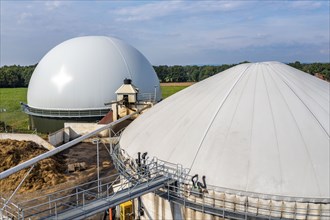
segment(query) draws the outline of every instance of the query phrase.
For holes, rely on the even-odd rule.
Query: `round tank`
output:
[[[159,81],[157,76],[153,68],[146,58],[136,49],[121,40],[112,37],[98,36],[87,36],[70,39],[56,46],[45,55],[38,64],[31,78],[28,89],[27,100],[29,107],[41,110],[87,110],[104,109],[106,103],[116,100],[116,96],[115,91],[122,85],[125,78],[131,79],[133,84],[138,87],[140,95],[141,93],[157,94],[156,100],[161,100],[161,95]]]
[[[138,118],[126,128],[120,141],[120,146],[131,158],[136,158],[138,152],[147,152],[150,158],[156,157],[169,163],[180,164],[185,168],[190,168],[190,175],[206,176],[206,184],[230,190],[250,196],[256,193],[266,199],[282,200],[282,196],[291,201],[329,201],[330,169],[329,124],[329,83],[284,64],[276,62],[257,63],[241,64],[193,85],[166,99]]]

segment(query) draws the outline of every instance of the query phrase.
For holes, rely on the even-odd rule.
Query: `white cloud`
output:
[[[215,12],[217,11],[222,12],[235,10],[245,5],[249,4],[249,2],[237,1],[193,1],[189,2],[185,1],[159,1],[137,6],[131,6],[123,8],[110,11],[112,13],[118,16],[116,19],[118,21],[143,21],[150,20],[161,17],[173,15],[174,16],[183,14],[189,16],[189,15],[198,14],[209,12]]]
[[[47,10],[51,11],[56,9],[66,4],[64,1],[60,1],[54,0],[53,1],[49,1],[45,2],[45,6]]]
[[[291,3],[291,7],[296,9],[300,9],[307,10],[317,9],[321,7],[322,7],[323,4],[319,1],[295,1]]]
[[[22,12],[18,17],[17,23],[20,24],[26,23],[25,22],[28,18],[32,17],[32,13],[28,12]]]
[[[179,1],[174,1],[176,2],[156,2],[138,6],[134,7],[128,7],[113,11],[113,13],[119,16],[116,20],[119,21],[142,21],[164,16],[168,15],[174,12],[179,10],[183,5],[183,3]]]
[[[253,53],[242,53],[249,48],[258,48],[258,53],[268,54],[261,48],[275,48],[279,51],[288,50],[288,45],[303,45],[308,44],[319,45],[312,51],[323,59],[328,59],[329,50],[326,49],[329,41],[329,13],[325,6],[329,6],[329,2],[311,1],[294,2],[290,1],[224,1],[219,1],[61,1],[4,1],[1,6],[2,43],[1,52],[1,63],[8,63],[9,58],[13,60],[25,60],[26,64],[36,63],[50,48],[65,40],[74,37],[88,35],[104,35],[115,36],[122,39],[137,48],[156,64],[176,63],[199,64],[211,62],[212,51],[216,51],[214,57],[220,56],[219,51],[228,51],[227,55],[233,58],[240,56],[239,60],[249,59],[246,55],[253,56]],[[300,51],[307,51],[308,47],[295,47]],[[294,55],[294,60],[302,60],[298,55]],[[23,49],[27,53],[21,53]],[[32,41],[36,45],[31,45]]]
[[[320,52],[321,54],[328,55],[329,57],[330,51],[329,47],[328,49],[321,49]]]

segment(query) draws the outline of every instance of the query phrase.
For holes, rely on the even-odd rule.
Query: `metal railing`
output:
[[[61,118],[80,117],[101,117],[106,115],[110,110],[110,108],[94,109],[88,109],[74,110],[54,109],[43,109],[31,107],[25,104],[23,105],[22,106],[23,112],[24,112],[30,115],[45,117],[57,117]]]
[[[145,190],[147,186],[153,186],[153,184],[157,187],[155,190],[164,186],[163,182],[173,181],[171,177],[177,177],[180,172],[173,170],[167,173],[168,169],[163,164],[155,161],[150,161],[145,169],[136,170],[124,169],[120,164],[119,168],[128,175],[123,176],[122,173],[115,174],[98,180],[94,180],[77,186],[58,191],[54,193],[45,195],[25,201],[19,203],[15,205],[15,212],[9,210],[11,206],[8,205],[7,209],[5,210],[6,214],[19,219],[30,218],[34,219],[47,218],[61,218],[67,214],[78,209],[87,216],[89,212],[87,208],[87,205],[92,203],[106,200],[110,208],[115,197],[117,204],[133,199],[148,192]],[[153,183],[159,183],[156,185]]]
[[[147,193],[140,186],[153,184],[160,177],[166,177],[166,186],[160,184],[156,190],[156,194],[169,201],[182,205],[186,208],[200,212],[225,218],[236,219],[246,219],[250,217],[272,219],[309,219],[313,218],[330,219],[330,213],[329,206],[323,206],[317,203],[280,200],[267,200],[264,194],[252,194],[244,192],[216,187],[208,186],[207,190],[194,187],[191,183],[191,176],[188,175],[190,169],[184,169],[181,165],[170,163],[154,158],[150,159],[148,158],[139,164],[127,155],[125,151],[117,145],[110,151],[115,165],[119,173],[100,179],[99,182],[96,180],[50,194],[22,202],[16,205],[10,204],[5,211],[7,216],[11,216],[19,219],[30,218],[61,218],[67,213],[72,212],[78,209],[83,211],[85,217],[89,214],[88,205],[97,202],[102,201],[110,206],[112,200],[117,199],[117,204]],[[142,190],[137,194],[133,194],[134,190]]]
[[[11,202],[6,202],[8,201],[4,198],[0,197],[0,219],[12,219],[19,218],[20,216],[20,211],[19,207],[15,204]]]
[[[169,175],[177,184],[160,189],[155,193],[163,198],[191,209],[201,212],[226,218],[237,219],[246,219],[249,217],[254,217],[272,219],[307,219],[330,219],[330,199],[316,198],[309,200],[305,198],[280,196],[276,195],[270,195],[252,192],[231,189],[208,185],[206,190],[201,188],[197,188],[193,186],[189,169],[184,169],[180,164],[174,164],[154,158],[150,159],[146,159],[143,166],[139,168],[134,159],[129,156],[119,145],[116,145],[112,157],[117,170],[127,178],[133,175],[142,169],[148,169],[155,164],[161,168],[162,175]]]
[[[183,184],[178,184],[178,186],[173,185],[166,188],[166,190],[161,189],[156,192],[156,194],[169,201],[182,205],[187,208],[200,212],[225,218],[234,219],[247,219],[251,217],[266,219],[330,219],[330,211],[329,206],[322,208],[322,204],[318,207],[310,206],[310,203],[300,203],[299,207],[297,202],[286,203],[283,201],[272,201],[262,200],[257,197],[249,197],[232,194],[223,194],[223,196],[215,196],[216,191],[210,190],[205,192],[194,189],[191,185]]]
[[[138,93],[137,95],[137,99],[138,101],[151,102],[155,102],[156,100],[155,93]]]

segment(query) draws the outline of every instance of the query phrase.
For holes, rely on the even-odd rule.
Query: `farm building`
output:
[[[93,122],[98,121],[109,112],[110,108],[104,104],[116,100],[116,96],[115,91],[122,85],[124,78],[130,78],[139,91],[140,99],[148,97],[158,101],[162,98],[158,78],[153,68],[147,59],[135,48],[120,40],[112,37],[96,36],[88,36],[70,39],[58,45],[48,52],[41,60],[34,71],[28,88],[27,105],[23,105],[25,111],[30,117],[30,127],[39,131],[48,132],[54,131],[63,128],[64,122],[76,121]]]
[[[140,167],[142,153],[156,164],[179,164],[183,169],[177,172],[178,180],[172,187],[172,192],[163,194],[159,192],[142,196],[136,209],[142,219],[212,219],[221,217],[230,218],[246,218],[250,217],[304,219],[327,219],[330,214],[330,186],[329,107],[329,83],[281,63],[277,62],[256,63],[241,64],[198,83],[166,99],[138,118],[128,126],[121,137],[118,164],[130,161]]]

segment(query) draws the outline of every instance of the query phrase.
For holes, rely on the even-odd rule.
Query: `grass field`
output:
[[[28,116],[21,111],[20,101],[26,103],[27,92],[27,88],[0,88],[0,121],[5,122],[5,124],[11,126],[14,132],[32,132],[28,130]],[[163,99],[168,97],[173,94],[191,85],[191,83],[162,83],[161,88]],[[8,131],[12,133],[12,130]]]
[[[27,88],[0,88],[0,121],[5,122],[5,124],[10,126],[15,132],[15,130],[19,130],[23,132],[28,130],[28,118],[26,114],[21,111],[20,101],[21,103],[21,101],[25,103],[26,103],[27,92]]]
[[[161,83],[161,87],[162,95],[163,99],[164,99],[178,92],[183,89],[184,89],[193,84],[194,83],[186,82],[184,83]]]
[[[188,86],[161,86],[162,95],[163,99],[167,98],[168,97],[177,92],[178,92],[183,89],[187,87]]]

